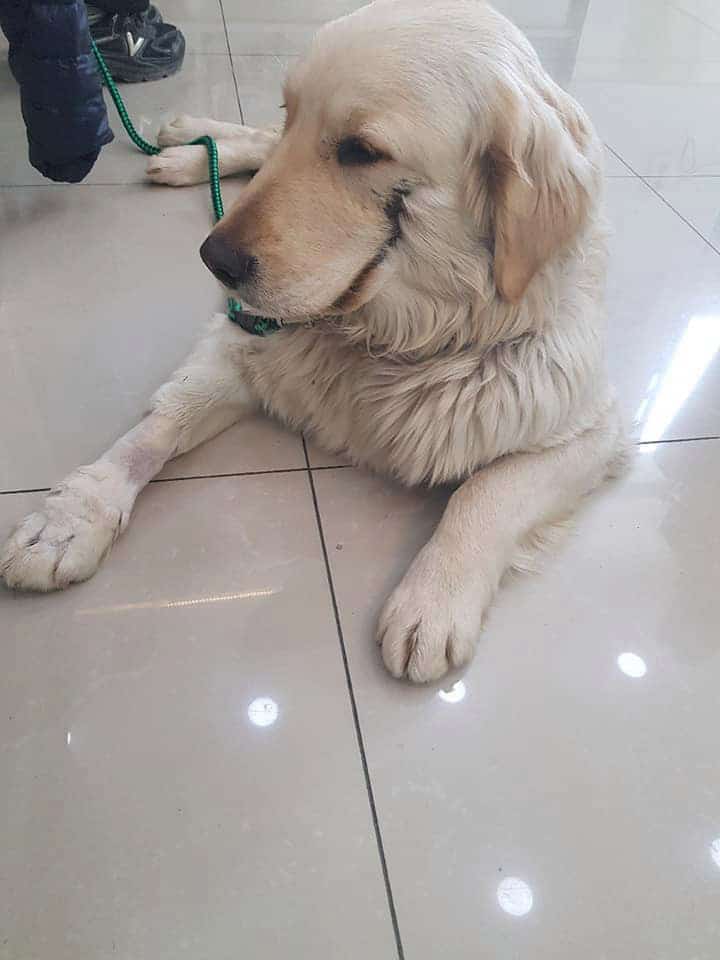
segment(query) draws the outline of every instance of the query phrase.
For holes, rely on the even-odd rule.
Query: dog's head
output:
[[[278,146],[204,245],[203,258],[222,280],[258,311],[289,321],[354,313],[366,304],[428,295],[455,301],[469,291],[512,304],[520,302],[535,275],[573,241],[588,217],[599,189],[599,142],[579,106],[545,74],[528,42],[508,21],[478,0],[381,0],[321,29],[308,59],[292,72],[285,85],[286,124]]]

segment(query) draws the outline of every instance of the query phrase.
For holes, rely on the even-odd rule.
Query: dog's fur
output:
[[[285,89],[287,120],[282,133],[181,117],[161,132],[166,149],[148,165],[151,180],[179,185],[205,179],[204,148],[172,146],[209,132],[219,140],[221,174],[260,169],[215,232],[215,238],[253,258],[239,294],[259,312],[284,320],[284,330],[262,340],[217,316],[184,366],[154,395],[150,414],[93,465],[78,469],[49,494],[43,509],[18,525],[3,551],[1,572],[11,587],[48,591],[90,577],[129,518],[137,494],[170,457],[183,453],[259,406],[327,447],[408,484],[460,483],[437,530],[385,605],[378,634],[388,670],[420,682],[470,660],[484,611],[507,567],[527,564],[529,552],[587,493],[615,469],[623,448],[622,431],[603,365],[602,302],[606,255],[600,202],[602,148],[583,110],[546,75],[528,41],[507,20],[479,0],[381,0],[321,29],[307,60],[292,72]]]

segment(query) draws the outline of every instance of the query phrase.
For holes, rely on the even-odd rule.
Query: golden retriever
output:
[[[484,613],[507,567],[528,565],[533,551],[586,493],[616,469],[623,457],[623,433],[604,367],[602,298],[606,267],[605,230],[600,206],[602,146],[581,107],[549,78],[523,34],[489,6],[477,0],[380,0],[321,29],[307,58],[288,77],[284,92],[287,117],[282,132],[180,117],[160,133],[167,149],[148,163],[151,180],[179,185],[206,179],[204,148],[175,146],[207,132],[218,139],[221,174],[258,170],[239,200],[204,242],[200,253],[210,269],[260,315],[282,319],[282,329],[266,338],[251,335],[222,316],[215,316],[190,358],[153,397],[149,414],[95,463],[76,470],[48,495],[43,509],[20,522],[3,550],[0,569],[10,587],[48,591],[90,577],[129,521],[137,494],[170,458],[182,454],[258,407],[313,436],[323,447],[408,484],[459,484],[438,527],[384,607],[377,634],[390,673],[426,682],[470,660]]]

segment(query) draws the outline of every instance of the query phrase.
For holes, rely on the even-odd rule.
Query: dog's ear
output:
[[[503,299],[517,304],[535,274],[552,256],[568,245],[583,224],[598,193],[600,173],[597,143],[586,118],[577,104],[548,78],[538,75],[534,80],[501,84],[488,143],[474,146],[474,154],[469,160],[467,200],[494,235],[494,273],[496,286]]]

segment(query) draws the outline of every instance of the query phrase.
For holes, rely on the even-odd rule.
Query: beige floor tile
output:
[[[497,7],[525,30],[544,61],[557,61],[556,78],[570,89],[586,107],[602,137],[641,175],[696,175],[720,173],[720,151],[712,124],[706,122],[720,100],[720,29],[712,3],[701,0],[666,2],[651,0],[629,3],[624,0],[554,0],[541,4],[520,0],[498,0]]]
[[[674,175],[708,175],[720,173],[720,148],[707,120],[720,100],[720,63],[701,63],[676,66],[671,64],[660,71],[646,69],[645,64],[579,64],[569,88],[585,107],[603,139],[626,160],[636,173],[645,176]]]
[[[234,55],[247,55],[270,54],[295,55],[304,53],[308,48],[317,29],[325,22],[352,12],[365,5],[357,0],[270,0],[259,9],[247,0],[224,0],[223,6],[228,27],[231,48]],[[546,61],[573,58],[579,41],[581,21],[576,9],[584,3],[560,1],[542,5],[501,1],[495,5],[525,30],[542,59]]]
[[[280,123],[285,119],[281,106],[283,99],[282,84],[291,67],[301,59],[297,56],[278,55],[258,56],[233,56],[233,63],[245,122],[251,126],[262,127]]]
[[[344,467],[349,465],[349,461],[345,457],[328,452],[313,442],[311,438],[307,438],[307,446],[308,460],[312,467],[335,468]]]
[[[185,35],[187,55],[202,54],[227,54],[227,43],[221,10],[220,0],[174,0],[166,4],[160,3],[159,6],[166,20],[178,26]]]
[[[364,6],[359,0],[269,0],[260,6],[246,0],[223,0],[223,4],[231,49],[234,55],[252,54],[295,55],[305,52],[309,47],[315,33],[322,24]]]
[[[609,328],[608,343],[608,363],[612,379],[617,387],[628,422],[643,441],[720,435],[720,257],[639,180],[609,179],[607,186],[608,211],[613,229],[608,299]]]
[[[0,754],[0,827],[4,889],[0,903],[1,957],[41,960],[96,960],[116,956],[175,960],[179,957],[305,957],[392,958],[394,948],[378,856],[306,475],[295,475],[155,484],[140,499],[135,520],[94,580],[61,594],[12,596],[0,588],[2,635]],[[38,501],[38,495],[0,496],[1,531]]]
[[[424,960],[436,957],[439,942],[448,957],[559,960],[607,956],[615,960],[713,958],[717,944],[717,891],[720,880],[720,814],[717,803],[717,705],[720,605],[718,594],[720,524],[713,507],[720,463],[720,442],[708,441],[643,448],[630,478],[608,488],[583,508],[573,536],[537,577],[518,578],[504,587],[481,636],[477,658],[465,674],[419,690],[385,677],[372,636],[379,606],[439,517],[444,496],[407,492],[354,471],[321,471],[315,479],[406,956]]]
[[[651,0],[635,3],[612,0],[606,3],[590,2],[581,30],[571,88],[587,108],[603,137],[640,175],[703,175],[720,173],[720,149],[707,118],[720,98],[720,31],[702,0],[661,3]]]
[[[715,249],[720,250],[720,176],[712,177],[664,177],[650,178],[649,182],[677,212],[688,220]]]
[[[633,175],[627,166],[607,148],[605,150],[605,175],[608,177],[632,177]]]
[[[720,34],[720,10],[714,0],[673,0],[673,6],[688,17],[697,21],[704,26]]]
[[[0,248],[0,470],[0,491],[50,486],[75,466],[91,461],[144,412],[151,394],[183,358],[210,315],[224,306],[224,294],[198,258],[198,248],[211,225],[207,187],[177,190],[141,185],[94,187],[84,185],[72,188],[52,186],[0,189]],[[301,440],[258,418],[249,429],[239,428],[171,466],[169,476],[209,474],[303,466]]]
[[[672,0],[665,2],[650,0],[628,3],[623,0],[592,0],[569,5],[586,8],[584,16],[576,17],[576,29],[579,35],[577,55],[579,60],[618,61],[641,61],[658,64],[720,60],[717,43],[720,34],[707,18],[697,14],[704,0]]]

